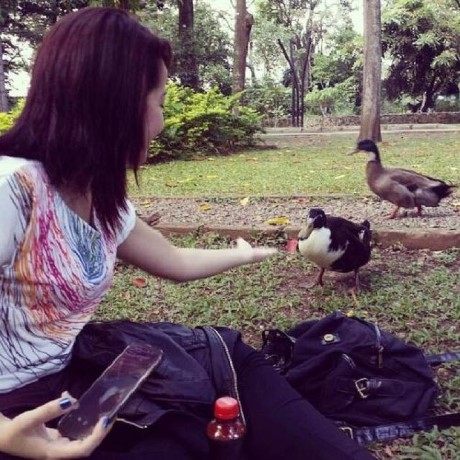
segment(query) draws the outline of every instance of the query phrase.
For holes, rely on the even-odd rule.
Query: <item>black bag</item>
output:
[[[433,372],[428,359],[418,347],[404,342],[393,335],[382,330],[375,324],[336,312],[320,320],[307,321],[286,332],[275,329],[264,331],[262,351],[266,357],[307,400],[326,416],[347,426],[378,426],[414,420],[425,415],[437,397],[439,389],[433,377]],[[439,362],[459,358],[454,352],[448,360],[440,356]]]

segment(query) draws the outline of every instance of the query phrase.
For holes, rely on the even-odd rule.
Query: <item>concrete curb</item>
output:
[[[438,229],[421,230],[417,229],[391,230],[375,228],[373,231],[373,238],[375,242],[384,247],[400,244],[409,249],[427,249],[436,251],[454,248],[460,248],[460,230]],[[176,224],[160,223],[153,226],[164,235],[184,235],[194,233],[204,233],[211,232],[234,239],[238,237],[249,238],[259,235],[263,235],[267,236],[284,234],[287,239],[296,237],[301,227],[289,226],[285,227],[277,226],[266,226],[250,227],[228,226],[185,224]]]

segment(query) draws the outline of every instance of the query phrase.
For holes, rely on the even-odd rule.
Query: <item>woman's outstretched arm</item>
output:
[[[136,223],[126,240],[118,247],[118,256],[125,261],[140,268],[153,275],[176,281],[189,281],[214,275],[244,264],[259,262],[275,254],[277,250],[273,248],[261,247],[253,247],[243,239],[238,239],[235,248],[221,249],[180,248],[173,245],[158,231],[150,227],[138,217]]]

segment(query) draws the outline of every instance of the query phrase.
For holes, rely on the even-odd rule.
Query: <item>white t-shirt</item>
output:
[[[93,227],[71,211],[51,184],[41,163],[23,159],[0,156],[0,393],[11,391],[62,369],[67,364],[76,336],[90,319],[110,285],[112,280],[117,248],[126,238],[134,226],[136,217],[134,207],[128,201],[128,210],[122,216],[121,229],[113,237],[104,232],[96,219]]]

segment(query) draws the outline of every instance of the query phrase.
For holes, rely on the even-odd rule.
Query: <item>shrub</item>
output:
[[[356,90],[354,79],[350,78],[334,86],[325,88],[320,90],[315,88],[306,95],[305,99],[307,108],[307,112],[313,115],[322,115],[323,117],[327,115],[353,115],[354,101]]]
[[[24,100],[22,98],[11,111],[7,112],[0,112],[0,134],[1,134],[9,130],[13,125],[16,120],[19,116],[23,108],[24,104]]]
[[[226,154],[244,147],[255,145],[255,133],[263,131],[260,124],[261,118],[253,109],[245,107],[238,107],[238,113],[233,113],[242,94],[234,96],[224,96],[215,87],[203,93],[198,93],[175,84],[169,84],[166,96],[164,112],[165,118],[165,126],[163,131],[152,143],[150,149],[150,162],[156,162],[167,159],[184,158],[191,155]]]

